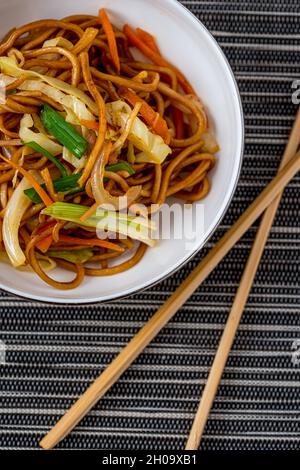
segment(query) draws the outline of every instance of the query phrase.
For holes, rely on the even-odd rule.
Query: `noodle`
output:
[[[69,290],[74,289],[79,286],[82,282],[84,278],[85,272],[85,268],[82,266],[77,264],[72,265],[76,273],[76,277],[72,281],[66,282],[56,281],[48,276],[41,267],[41,266],[36,256],[34,246],[28,251],[28,260],[32,268],[39,276],[44,281],[51,286],[60,290]]]
[[[215,164],[218,147],[213,137],[204,107],[181,71],[162,57],[153,37],[144,31],[126,26],[123,32],[112,25],[105,10],[101,10],[99,16],[87,15],[72,15],[61,20],[49,19],[36,21],[9,31],[0,44],[0,63],[4,56],[20,69],[15,75],[5,70],[1,72],[6,76],[6,102],[0,104],[0,150],[3,154],[0,164],[0,237],[4,247],[6,238],[4,221],[19,185],[28,177],[34,186],[29,189],[31,203],[23,196],[24,211],[17,229],[20,247],[24,251],[26,262],[43,281],[53,288],[65,290],[78,288],[86,276],[110,276],[122,273],[134,267],[143,257],[151,240],[122,234],[107,227],[103,232],[114,233],[114,243],[97,240],[97,229],[89,222],[95,218],[100,203],[109,204],[121,212],[116,216],[127,217],[121,210],[127,207],[129,216],[139,219],[139,229],[151,226],[150,216],[158,211],[170,196],[189,203],[203,199],[210,191],[209,173]],[[52,202],[71,203],[83,211],[77,221],[44,215],[45,207],[52,208]],[[76,274],[72,281],[65,282],[57,281],[45,273],[43,259]],[[49,107],[57,114],[48,125],[43,115]],[[135,60],[132,46],[138,47],[146,55],[145,59]],[[76,144],[81,152],[79,156],[70,149]],[[37,80],[33,91],[26,80]],[[54,131],[55,119],[60,119],[60,126]],[[152,40],[143,44],[142,37]],[[149,132],[141,145],[144,133]],[[37,72],[36,76],[27,72]],[[210,139],[204,138],[208,132]]]
[[[119,274],[130,269],[140,262],[138,261],[140,261],[143,257],[146,251],[146,246],[147,245],[141,244],[133,257],[129,260],[120,264],[117,266],[106,269],[85,268],[86,275],[91,276],[110,276],[112,275]]]
[[[79,61],[73,50],[69,51],[61,47],[45,47],[47,48],[42,48],[35,51],[24,52],[24,57],[32,58],[42,56],[46,54],[51,53],[62,55],[66,57],[69,61],[72,68],[72,82],[71,82],[73,86],[78,86],[80,79],[80,66]],[[26,68],[32,68],[32,66],[38,65],[55,68],[59,68],[63,67],[64,68],[68,67],[68,63],[55,61],[51,60],[52,61],[44,60],[40,60],[32,63],[30,67],[28,67],[28,61]]]
[[[80,60],[82,68],[82,71],[85,83],[96,103],[98,108],[98,113],[100,125],[98,134],[97,139],[86,166],[82,176],[80,179],[79,183],[82,187],[89,177],[96,162],[96,160],[102,148],[104,143],[106,130],[107,128],[105,103],[102,97],[93,81],[90,70],[89,65],[89,58],[87,52],[82,52],[80,55]]]

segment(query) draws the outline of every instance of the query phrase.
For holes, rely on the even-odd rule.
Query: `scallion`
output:
[[[63,177],[67,177],[68,175],[66,168],[60,163],[60,161],[49,152],[45,149],[35,142],[31,142],[25,143],[26,146],[43,155],[51,161],[59,170],[62,176]]]
[[[73,175],[67,175],[62,178],[53,181],[54,188],[56,192],[66,193],[69,195],[84,191],[84,189],[79,187],[78,180],[80,179],[81,173]],[[126,162],[119,162],[119,163],[107,166],[106,167],[106,171],[112,172],[125,171],[131,175],[135,174],[134,169]],[[25,194],[36,204],[42,203],[41,199],[33,187],[25,191]],[[32,148],[42,154],[42,148],[37,144],[32,142],[26,145]],[[45,157],[47,151],[43,149]],[[45,185],[40,185],[45,189]],[[39,147],[41,150],[38,150]],[[64,170],[66,172],[65,167]]]
[[[109,172],[116,172],[123,171],[127,172],[130,176],[135,174],[135,171],[130,164],[124,161],[125,162],[118,162],[118,163],[106,166],[105,170]]]
[[[80,159],[86,152],[88,147],[88,143],[86,139],[81,136],[73,126],[69,123],[57,112],[48,105],[46,103],[42,108],[41,115],[41,119],[44,126],[57,140],[61,144],[65,146],[76,158]]]
[[[71,192],[73,194],[73,190],[80,191],[84,191],[78,186],[78,181],[82,174],[76,174],[74,175],[66,176],[66,177],[59,179],[53,181],[53,184],[55,192],[67,193]],[[40,197],[34,188],[29,188],[24,191],[27,197],[29,197],[36,205],[42,202]],[[45,185],[41,185],[45,190]]]

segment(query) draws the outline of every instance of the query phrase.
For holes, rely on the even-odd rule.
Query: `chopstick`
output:
[[[291,160],[284,168],[262,192],[202,261],[198,265],[165,303],[131,340],[128,344],[77,401],[73,405],[41,441],[40,446],[45,449],[50,449],[57,445],[61,440],[69,434],[72,430],[116,381],[175,314],[230,250],[296,174],[300,169],[300,151]]]
[[[278,208],[282,197],[282,193],[276,197],[272,203],[267,209],[262,219],[249,257],[233,304],[224,329],[221,338],[207,381],[203,391],[199,406],[195,416],[186,446],[186,450],[198,450],[203,434],[224,369],[244,310],[265,246]],[[300,144],[300,107],[299,109],[282,160],[280,169],[293,157]]]

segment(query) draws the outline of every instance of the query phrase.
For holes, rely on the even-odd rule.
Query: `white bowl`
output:
[[[79,0],[52,0],[48,2],[35,0],[1,0],[0,9],[0,31],[2,35],[12,27],[43,18],[60,18],[74,14],[97,14],[99,7],[103,6],[107,7],[115,22],[120,26],[125,23],[141,27],[153,33],[158,39],[162,52],[168,60],[177,65],[187,76],[206,105],[213,120],[218,140],[221,146],[217,165],[211,174],[212,188],[210,193],[203,203],[205,217],[203,230],[198,233],[194,240],[187,245],[185,240],[163,240],[153,249],[148,250],[143,260],[131,270],[113,277],[97,278],[87,278],[80,287],[72,291],[58,291],[46,285],[34,274],[17,271],[5,264],[0,263],[0,287],[12,293],[35,300],[63,303],[87,303],[105,301],[127,296],[152,285],[165,278],[178,269],[200,250],[216,229],[229,206],[237,184],[241,166],[243,149],[243,114],[238,89],[231,69],[222,51],[214,39],[200,21],[178,2],[174,0],[90,0],[83,2]]]

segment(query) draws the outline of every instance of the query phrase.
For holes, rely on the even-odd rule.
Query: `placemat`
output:
[[[40,305],[1,292],[0,339],[7,345],[6,364],[0,367],[0,449],[24,449],[37,448],[38,441],[143,324],[168,297],[198,262],[276,173],[296,111],[291,99],[293,80],[300,78],[299,45],[300,0],[246,1],[182,1],[181,2],[203,21],[221,45],[235,73],[241,92],[245,114],[246,134],[245,158],[240,182],[230,209],[214,238],[198,256],[181,270],[159,285],[131,298],[105,305],[75,306]],[[244,314],[200,448],[212,450],[270,450],[299,449],[300,366],[297,362],[297,339],[300,344],[299,279],[299,221],[299,175],[287,188]],[[183,449],[213,357],[256,231],[254,226],[169,324],[89,415],[59,447],[85,449]]]

